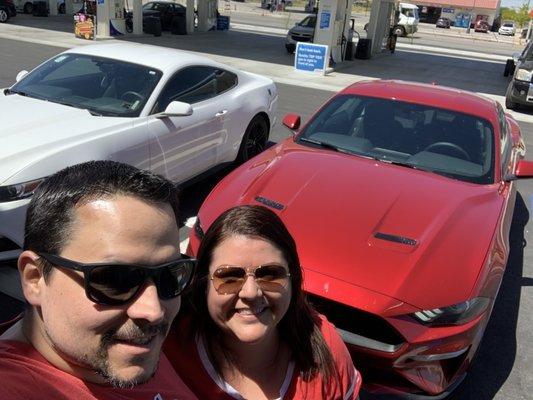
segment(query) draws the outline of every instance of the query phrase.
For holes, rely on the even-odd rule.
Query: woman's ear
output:
[[[27,301],[32,305],[37,306],[41,306],[41,298],[43,293],[43,289],[45,284],[42,265],[37,254],[32,251],[27,250],[22,252],[18,259],[18,268],[20,275],[22,290]]]

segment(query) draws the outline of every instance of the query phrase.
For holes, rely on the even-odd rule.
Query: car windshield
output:
[[[144,66],[100,57],[70,53],[60,55],[48,61],[34,70],[11,88],[10,92],[87,110],[95,115],[126,117],[138,117],[140,113],[162,75],[161,71]]]
[[[515,26],[511,23],[504,23],[503,26],[505,27],[509,27],[511,28]]]
[[[309,16],[305,18],[299,23],[299,26],[304,27],[310,28],[314,28],[316,24],[316,17],[314,16]]]
[[[342,95],[334,98],[311,120],[297,137],[298,144],[325,148],[416,169],[427,171],[463,181],[482,184],[492,183],[494,168],[493,131],[492,126],[488,121],[474,116],[429,106],[391,100],[349,95]]]

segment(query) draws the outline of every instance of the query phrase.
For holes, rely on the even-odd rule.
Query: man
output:
[[[177,210],[177,196],[173,184],[163,178],[127,165],[109,161],[95,161],[69,167],[49,177],[37,189],[29,205],[26,219],[24,249],[17,261],[23,292],[29,305],[23,319],[0,336],[0,399],[74,399],[78,400],[117,399],[181,400],[194,398],[161,351],[162,343],[180,307],[180,294],[190,282],[195,261],[180,255]]]

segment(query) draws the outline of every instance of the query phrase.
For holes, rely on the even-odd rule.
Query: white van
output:
[[[397,12],[398,10],[398,21],[394,28],[394,33],[399,36],[406,36],[410,34],[414,34],[418,30],[419,18],[418,6],[408,3],[398,3]]]

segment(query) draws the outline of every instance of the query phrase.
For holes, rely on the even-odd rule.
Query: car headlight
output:
[[[526,81],[530,82],[532,77],[532,71],[530,71],[523,69],[519,69],[516,75],[516,78],[517,80]]]
[[[45,178],[41,178],[39,179],[17,184],[6,186],[0,186],[0,202],[6,202],[18,200],[30,197],[32,196],[35,190],[39,185]]]
[[[425,325],[431,326],[446,325],[461,325],[469,322],[481,315],[487,308],[490,302],[490,299],[483,297],[477,297],[454,305],[428,310],[424,310],[411,314],[415,319]]]

